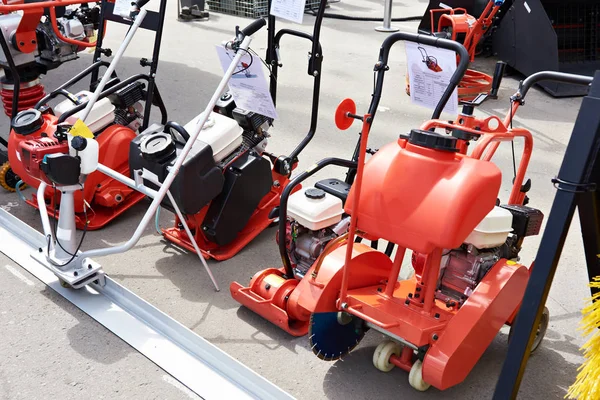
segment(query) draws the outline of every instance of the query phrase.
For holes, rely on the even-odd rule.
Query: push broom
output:
[[[584,352],[585,361],[578,369],[579,373],[575,382],[570,388],[565,398],[584,400],[594,400],[600,398],[600,297],[600,291],[597,291],[588,301],[588,305],[582,309],[583,318],[581,322],[580,329],[585,337],[590,336],[588,341],[581,348]],[[592,289],[600,289],[600,275],[589,284]]]

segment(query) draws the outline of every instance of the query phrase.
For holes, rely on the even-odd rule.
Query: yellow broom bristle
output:
[[[581,350],[583,351],[585,360],[582,365],[578,368],[579,372],[575,382],[569,389],[565,398],[584,400],[596,400],[600,399],[600,329],[600,293],[597,293],[588,300],[586,307],[582,310],[583,317],[579,329],[584,336],[590,336],[589,340],[582,346]],[[600,275],[590,283],[590,287],[600,289]]]

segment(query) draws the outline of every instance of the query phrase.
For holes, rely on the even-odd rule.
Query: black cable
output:
[[[61,245],[57,235],[56,218],[56,188],[53,184],[54,194],[53,193],[54,201],[54,206],[53,213],[54,225],[53,223],[54,231],[54,235],[56,242],[64,252],[65,251],[67,254],[72,256],[67,262],[61,265],[53,262],[49,259],[50,262],[55,266],[60,268],[66,266],[72,262],[76,257],[83,243],[84,239],[86,235],[89,222],[87,216],[87,209],[84,203],[84,213],[85,223],[82,235],[79,242],[78,246],[73,254],[69,252]],[[48,242],[48,257],[49,255],[50,246],[50,242]]]
[[[324,13],[322,17],[326,18],[355,21],[372,22],[383,22],[383,18],[365,17],[357,17],[339,14],[331,13]],[[390,22],[402,22],[419,21],[424,17],[420,16],[410,16],[412,17],[392,18]],[[315,9],[311,7],[310,10],[305,11],[305,13],[313,16],[317,16],[317,13]]]
[[[514,178],[512,179],[516,179],[517,172],[516,165],[516,161],[514,144],[514,140],[511,140],[512,156],[513,164]],[[512,131],[513,127],[513,101],[511,98],[510,105],[510,122],[509,126]]]
[[[256,53],[253,49],[249,48],[248,50],[255,56],[258,57],[258,58],[268,70],[269,72],[269,76],[274,78],[276,83],[277,81],[277,80],[273,75],[271,67],[267,62]]]
[[[250,56],[250,61],[248,65],[242,69],[232,74],[232,76],[245,72],[250,68],[253,63],[253,56],[248,50],[239,48],[238,50],[242,50],[246,52],[246,54]],[[240,61],[241,63],[241,60]]]

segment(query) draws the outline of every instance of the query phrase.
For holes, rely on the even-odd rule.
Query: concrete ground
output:
[[[210,264],[223,291],[216,293],[195,255],[169,246],[149,226],[137,247],[124,254],[99,259],[107,274],[300,399],[387,399],[410,398],[479,399],[491,397],[507,348],[507,330],[499,334],[465,382],[441,394],[435,389],[419,394],[409,386],[406,372],[395,370],[385,375],[371,365],[372,352],[383,336],[371,331],[356,350],[342,361],[324,362],[313,355],[306,338],[293,338],[230,299],[228,284],[234,280],[245,284],[258,269],[280,266],[272,228],[267,230],[232,260]],[[0,396],[7,399],[48,398],[187,398],[191,395],[164,372],[5,258],[0,255],[0,318],[4,340],[0,341]],[[354,97],[360,114],[368,105],[372,88],[372,68],[385,35],[374,31],[375,23],[325,19],[322,32],[324,60],[318,133],[301,156],[300,170],[327,156],[350,157],[357,139],[356,128],[340,133],[333,124],[334,107],[345,97]],[[576,220],[567,241],[548,303],[552,318],[543,346],[531,359],[521,387],[521,399],[561,399],[574,379],[582,358],[578,349],[583,342],[577,330],[581,307],[587,296],[585,262]],[[177,23],[174,1],[169,6],[157,81],[170,113],[169,119],[185,123],[203,109],[222,74],[214,46],[231,37],[235,24],[243,26],[250,20],[213,13],[207,22]],[[526,104],[515,119],[515,125],[532,130],[536,146],[528,173],[533,182],[530,205],[548,214],[555,192],[550,181],[557,173],[582,99],[554,99],[536,89],[531,91]],[[308,130],[312,80],[306,73],[308,43],[290,37],[282,42],[281,54],[284,66],[279,77],[278,110],[280,117],[274,128],[269,150],[276,154],[287,154]],[[401,42],[392,51],[383,97],[369,145],[375,148],[420,125],[432,112],[412,105],[404,93],[405,55]],[[129,238],[147,206],[142,202],[103,230],[87,233],[84,249],[121,243]],[[118,69],[120,77],[139,72],[139,58],[151,56],[152,35],[145,31],[139,33]],[[343,0],[332,5],[330,12],[377,17],[382,16],[382,1]],[[38,213],[18,199],[16,195],[0,191],[0,206],[40,230]],[[487,101],[478,111],[479,115],[504,115],[509,107],[509,97],[518,86],[518,77],[506,77],[498,101]],[[52,89],[91,62],[88,53],[79,60],[62,66],[44,78],[45,85]],[[506,201],[512,172],[511,147],[502,144],[495,160],[506,174],[502,197]],[[421,15],[428,1],[395,2],[393,16]],[[521,256],[526,264],[533,261],[540,237],[528,238]],[[123,27],[110,25],[108,43],[115,50],[124,34]],[[258,33],[252,47],[263,56],[267,32]],[[485,59],[476,62],[476,67],[491,72],[495,60]],[[314,18],[306,16],[304,26],[279,24],[309,31]],[[415,32],[417,22],[395,24],[404,31]],[[340,176],[344,171],[329,169],[315,177]],[[173,216],[163,212],[161,225],[171,225]],[[8,119],[2,118],[0,132],[8,132]]]

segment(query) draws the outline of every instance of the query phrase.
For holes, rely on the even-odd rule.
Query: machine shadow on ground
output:
[[[491,398],[507,349],[507,333],[500,333],[495,339],[468,376],[461,384],[442,392],[434,388],[422,393],[415,390],[409,385],[407,372],[396,368],[386,374],[376,370],[371,361],[376,345],[384,339],[382,335],[374,333],[365,338],[360,347],[345,357],[333,363],[326,375],[323,384],[323,390],[329,400],[361,399],[371,399],[374,393],[388,393],[390,397],[378,395],[380,399],[436,399],[443,398],[478,399]],[[549,330],[547,336],[538,350],[530,359],[519,397],[525,399],[562,399],[576,374],[578,365],[566,362],[558,350],[563,345],[563,341],[547,340],[560,334]],[[562,365],[561,370],[553,373],[551,382],[547,380],[548,375],[528,372],[545,368],[549,365]],[[357,376],[362,377],[359,385],[347,383],[354,382]]]

